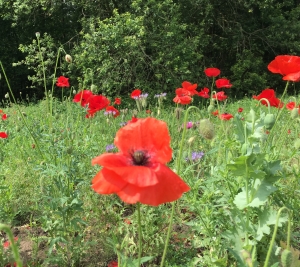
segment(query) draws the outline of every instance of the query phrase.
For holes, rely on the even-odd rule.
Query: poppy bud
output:
[[[201,135],[205,138],[210,140],[214,138],[215,134],[214,125],[207,119],[202,119],[201,121],[200,119],[199,131]]]
[[[40,32],[36,32],[35,34],[38,39],[40,36]]]
[[[72,63],[72,57],[68,54],[66,54],[65,57],[66,62],[71,63]]]
[[[9,98],[9,93],[6,93],[5,96],[5,98]]]
[[[98,87],[96,85],[92,84],[91,86],[91,90],[94,94],[98,89]]]
[[[266,128],[266,129],[271,130],[275,123],[275,116],[272,114],[267,114],[264,119],[264,124]]]
[[[214,105],[210,104],[207,109],[208,113],[209,113],[213,112],[214,108]]]
[[[291,267],[292,265],[293,260],[293,256],[291,251],[287,249],[286,249],[282,252],[281,257],[281,262],[283,267]]]
[[[194,137],[190,137],[188,140],[188,144],[191,145],[194,141],[196,138],[196,136],[192,136]]]
[[[74,88],[73,93],[75,95],[77,93],[75,89]]]
[[[299,115],[299,108],[294,108],[291,112],[291,118],[294,119],[298,117]]]

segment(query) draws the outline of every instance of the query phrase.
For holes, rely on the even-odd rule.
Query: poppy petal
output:
[[[127,183],[133,184],[139,187],[144,187],[153,185],[157,184],[158,181],[154,173],[151,168],[142,166],[134,166],[131,159],[126,157],[122,154],[118,153],[115,154],[111,153],[106,153],[97,157],[92,160],[92,164],[98,164],[102,166],[106,169],[109,169],[114,172],[113,177],[106,177],[107,181],[113,183],[112,179],[116,179],[116,174],[121,179]]]
[[[172,150],[170,147],[170,137],[166,123],[157,119],[149,117],[150,118],[140,119],[135,123],[131,123],[125,126],[118,131],[115,138],[115,144],[124,155],[129,155],[130,152],[138,150],[146,151],[150,154],[152,162],[166,163],[170,161],[172,157]]]
[[[180,198],[184,192],[186,192],[190,189],[188,185],[175,173],[163,164],[157,164],[155,171],[156,176],[159,181],[157,185],[146,187],[140,188],[136,186],[129,184],[122,189],[121,191],[117,192],[118,195],[124,202],[132,204],[138,202],[149,205],[156,206],[167,202],[171,202],[176,200]]]

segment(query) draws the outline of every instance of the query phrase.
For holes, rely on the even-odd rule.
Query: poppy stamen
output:
[[[141,150],[137,150],[131,153],[132,161],[133,165],[140,166],[146,166],[148,164],[149,156],[147,156],[145,151]]]

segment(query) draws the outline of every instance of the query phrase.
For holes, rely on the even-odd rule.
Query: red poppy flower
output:
[[[273,73],[278,73],[282,75],[284,80],[292,81],[296,82],[300,81],[300,57],[296,56],[286,55],[278,55],[280,56],[276,56],[274,60],[268,65],[268,69]]]
[[[220,78],[222,79],[217,79],[216,82],[216,87],[220,89],[221,88],[230,88],[232,87],[232,83],[231,85],[229,80],[225,78]]]
[[[192,100],[192,99],[189,94],[189,91],[186,90],[182,88],[179,88],[175,90],[176,96],[173,100],[173,102],[184,105],[186,104],[190,104]]]
[[[119,105],[121,104],[121,98],[115,98],[114,104]]]
[[[226,97],[228,96],[226,96],[224,91],[221,91],[213,95],[213,98],[218,100],[219,101],[223,101],[228,98]]]
[[[4,138],[3,139],[8,137],[8,134],[5,132],[0,132],[0,138]]]
[[[281,99],[276,98],[276,95],[274,90],[272,89],[265,89],[257,96],[253,96],[253,98],[259,100],[263,98],[265,98],[269,101],[270,105],[278,108],[282,108],[284,104],[284,103],[279,100]],[[266,101],[264,100],[261,101],[262,104],[267,106],[268,105]]]
[[[219,113],[217,109],[216,111],[212,112],[212,115],[217,116]]]
[[[71,86],[69,84],[69,78],[63,77],[65,76],[60,76],[57,80],[57,81],[56,85],[59,87],[67,87]]]
[[[108,265],[108,267],[118,267],[118,262],[114,261],[111,261]]]
[[[88,100],[88,111],[87,109],[88,115],[85,117],[93,117],[96,112],[101,110],[105,108],[109,105],[110,101],[104,96],[100,95],[92,95]]]
[[[300,105],[297,106],[299,107],[296,107],[296,103],[294,102],[290,102],[286,104],[286,108],[290,110],[293,110],[295,108],[300,108]]]
[[[135,99],[139,97],[141,94],[141,90],[137,89],[135,89],[131,94],[131,98]]]
[[[216,77],[220,74],[220,70],[217,68],[206,68],[204,71],[207,77]]]
[[[220,115],[220,119],[223,120],[229,120],[234,117],[233,116],[233,115],[228,113],[224,113]]]
[[[8,115],[7,114],[3,114],[2,116],[2,120],[6,120],[8,117]]]
[[[82,91],[76,94],[73,99],[73,102],[79,102],[82,107],[86,107],[84,106],[88,105],[88,101],[91,96],[93,96],[93,95],[92,91],[88,90],[82,90]]]
[[[3,110],[0,109],[0,114],[3,113]]]
[[[241,108],[238,108],[238,112],[240,113],[243,112],[243,108],[239,107]]]
[[[106,109],[105,113],[108,114],[112,114],[114,118],[118,117],[120,114],[120,113],[117,109],[112,106],[107,106]]]
[[[210,97],[209,92],[210,90],[209,89],[205,87],[206,88],[204,88],[198,93],[198,97],[199,96],[203,98],[209,98]]]
[[[170,137],[166,123],[154,118],[148,117],[126,125],[117,132],[114,143],[120,152],[116,153],[105,153],[93,159],[92,164],[98,164],[103,166],[102,170],[95,176],[92,182],[92,187],[98,194],[117,194],[124,202],[132,204],[138,202],[149,205],[156,206],[168,202],[174,201],[181,197],[183,193],[190,189],[183,180],[175,173],[165,165],[168,162],[172,159],[172,150],[170,146]]]
[[[182,84],[182,88],[188,91],[189,95],[192,96],[199,93],[196,91],[197,85],[198,84],[191,84],[190,82],[186,81],[185,80]]]

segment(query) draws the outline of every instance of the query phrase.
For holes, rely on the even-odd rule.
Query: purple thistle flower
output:
[[[106,152],[110,151],[116,148],[114,144],[110,144],[106,146]]]

